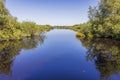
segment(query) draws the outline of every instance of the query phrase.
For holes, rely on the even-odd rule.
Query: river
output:
[[[81,39],[76,37],[76,33],[75,32],[71,30],[59,29],[54,29],[44,35],[39,36],[41,37],[27,38],[22,39],[24,40],[14,41],[0,42],[0,80],[120,80],[120,42],[118,41],[109,40],[105,39]]]

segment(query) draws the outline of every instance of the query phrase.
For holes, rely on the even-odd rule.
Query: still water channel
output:
[[[46,34],[40,35],[40,37],[29,38],[25,38],[22,40],[18,41],[14,41],[0,42],[0,80],[120,80],[120,42],[118,41],[109,40],[105,39],[82,39],[78,38],[75,36],[76,32],[69,30],[63,30],[55,29],[48,32]]]

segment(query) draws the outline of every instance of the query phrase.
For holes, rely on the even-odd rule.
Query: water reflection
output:
[[[47,34],[47,38],[46,40],[46,35],[41,35],[38,37],[27,38],[23,38],[23,39],[18,41],[14,41],[0,42],[0,80],[50,80],[61,80],[59,79],[66,80],[90,80],[99,80],[101,77],[101,80],[119,80],[119,78],[118,74],[120,71],[120,42],[118,41],[109,40],[95,39],[81,39],[77,38],[81,41],[76,40],[75,33],[76,32],[64,30],[54,30],[48,33]],[[42,47],[39,45],[43,45],[41,44],[45,43]],[[83,44],[78,44],[81,42]],[[100,77],[99,75],[100,72]],[[114,75],[115,77],[112,76]]]
[[[112,76],[117,74],[120,73],[120,41],[109,40],[101,39],[82,39],[78,38],[82,43],[82,45],[88,49],[86,59],[88,60],[86,61],[91,61],[95,63],[96,69],[100,72],[100,76],[101,80],[110,80],[110,79]]]
[[[0,42],[0,74],[5,75],[12,75],[12,73],[11,69],[15,56],[19,55],[20,51],[23,49],[28,50],[29,49],[36,48],[38,44],[43,44],[46,37],[45,35],[41,35],[43,36],[39,36],[33,37],[25,38],[21,40],[16,41],[12,41]]]

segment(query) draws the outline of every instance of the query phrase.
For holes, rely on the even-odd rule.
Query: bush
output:
[[[77,32],[76,37],[85,38],[85,35],[83,33]]]

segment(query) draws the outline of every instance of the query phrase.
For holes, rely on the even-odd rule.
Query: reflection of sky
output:
[[[97,3],[97,1],[95,0],[7,0],[7,4],[6,5],[7,7],[10,11],[12,15],[17,17],[19,21],[27,20],[36,22],[40,24],[44,24],[57,25],[70,25],[82,23],[87,21],[88,19],[87,17],[88,13],[87,13],[89,5],[96,5]]]

